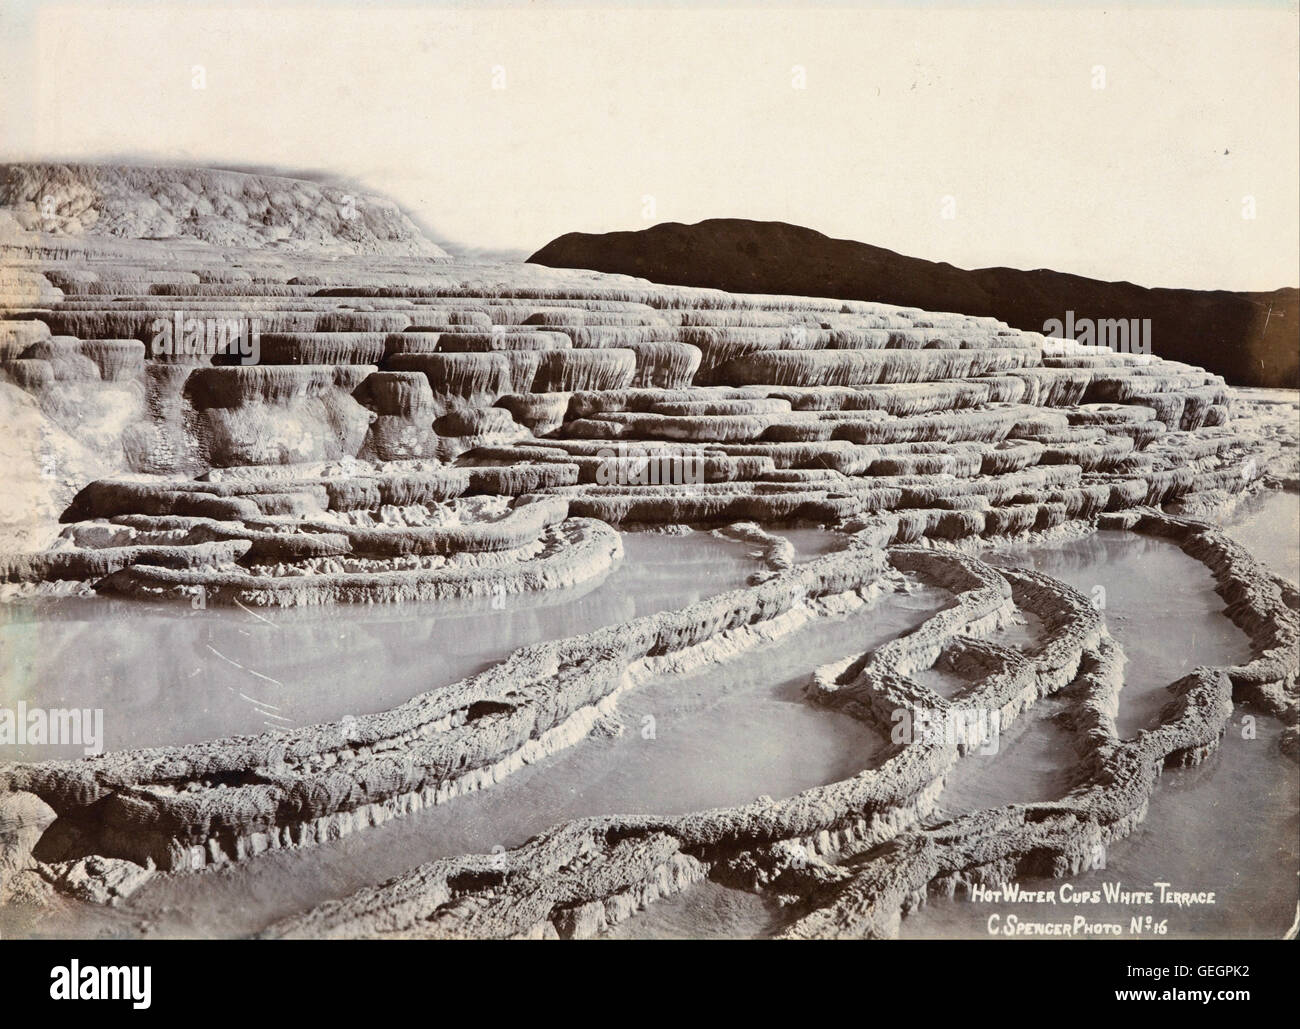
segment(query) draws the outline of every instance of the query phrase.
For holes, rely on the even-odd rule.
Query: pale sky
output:
[[[602,231],[724,216],[782,220],[959,266],[1043,267],[1152,285],[1261,290],[1300,283],[1300,61],[1296,4],[1119,8],[1063,5],[816,7],[566,4],[438,4],[70,3],[0,0],[0,160],[105,158],[309,169],[345,176],[391,196],[442,239],[481,248],[533,250],[564,231]]]

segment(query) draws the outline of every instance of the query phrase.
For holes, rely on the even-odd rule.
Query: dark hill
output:
[[[831,238],[813,230],[780,222],[714,219],[691,225],[664,223],[642,231],[598,234],[570,233],[555,239],[528,259],[535,264],[629,274],[668,284],[712,287],[734,292],[807,295],[877,301],[926,309],[996,317],[1017,328],[1041,331],[1050,318],[1064,321],[1069,310],[1076,319],[1151,319],[1152,353],[1202,366],[1238,385],[1300,387],[1300,291],[1294,288],[1255,293],[1142,287],[1128,282],[1109,282],[1043,269],[1029,271],[999,267],[970,270],[914,258],[860,242]]]

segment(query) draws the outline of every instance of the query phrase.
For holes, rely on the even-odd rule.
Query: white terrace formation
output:
[[[898,525],[890,542],[1021,533],[1239,483],[1265,470],[1243,471],[1247,442],[1232,433],[1223,381],[1196,368],[1046,339],[986,319],[813,298],[742,296],[533,271],[544,283],[513,287],[455,273],[414,277],[354,262],[295,276],[256,274],[240,269],[73,266],[9,273],[0,372],[34,399],[43,416],[118,473],[85,484],[61,515],[67,526],[49,548],[10,556],[3,567],[6,580],[71,579],[125,592],[209,590],[214,597],[262,605],[433,596],[493,586],[457,566],[460,554],[493,554],[537,573],[517,578],[513,589],[555,584],[582,574],[573,560],[544,572],[563,550],[594,537],[593,519],[614,525],[805,521],[833,525],[889,514]]]
[[[321,844],[507,780],[522,765],[576,744],[651,670],[705,665],[818,620],[844,616],[909,577],[951,593],[951,606],[895,642],[815,672],[807,698],[888,730],[890,709],[996,709],[1006,724],[1046,696],[1067,699],[1079,747],[1073,788],[1056,803],[983,811],[937,826],[927,819],[963,745],[894,746],[856,777],[789,798],[668,818],[592,818],[564,824],[505,856],[450,859],[276,926],[272,933],[588,936],[705,877],[798,898],[805,908],[788,935],[887,935],[925,893],[1013,874],[1068,875],[1096,845],[1130,833],[1165,767],[1197,761],[1214,748],[1236,704],[1281,717],[1295,753],[1297,592],[1208,524],[1184,519],[1261,480],[1294,482],[1294,467],[1276,460],[1294,438],[1270,437],[1218,376],[1155,356],[1116,354],[962,315],[811,297],[740,295],[522,265],[462,265],[391,252],[329,259],[247,248],[246,232],[219,249],[196,245],[222,228],[229,202],[178,231],[177,208],[154,213],[171,242],[127,241],[122,252],[53,237],[6,249],[0,287],[0,386],[27,463],[15,473],[19,510],[6,510],[0,574],[12,596],[100,593],[254,607],[424,601],[558,589],[602,576],[621,560],[626,529],[732,526],[756,542],[791,524],[837,529],[845,549],[792,568],[773,542],[768,570],[750,586],[681,609],[518,650],[504,663],[457,683],[413,683],[407,703],[355,721],[64,761],[0,764],[6,860],[16,875],[106,900],[126,893],[141,876],[255,859],[265,851]],[[1089,531],[1099,525],[1167,537],[1207,565],[1253,649],[1247,665],[1200,669],[1175,685],[1158,728],[1122,741],[1112,724],[1124,657],[1086,597],[1043,574],[997,570],[972,556],[988,543]],[[1037,614],[1045,635],[1029,657],[984,639],[1022,610]],[[958,699],[940,698],[912,676],[938,665],[968,680]]]

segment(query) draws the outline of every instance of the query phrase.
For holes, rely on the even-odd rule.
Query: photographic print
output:
[[[963,956],[1005,940],[1165,942],[1119,962],[1105,986],[1165,992],[1189,976],[1236,989],[1182,946],[1296,936],[1300,817],[1300,64],[1295,3],[810,3],[78,3],[5,0],[0,29],[0,954],[47,953],[37,993],[147,1007],[147,985],[63,946],[77,941],[235,941],[239,958],[287,940],[879,940],[888,948],[961,939]]]

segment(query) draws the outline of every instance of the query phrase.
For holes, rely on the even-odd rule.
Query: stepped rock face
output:
[[[714,219],[691,225],[667,223],[636,232],[569,233],[548,243],[528,260],[551,267],[580,268],[642,276],[660,282],[744,292],[832,296],[994,317],[1023,330],[1041,330],[1050,319],[1064,320],[1068,311],[1078,319],[1151,319],[1152,351],[1161,357],[1200,364],[1236,385],[1296,388],[1300,383],[1300,290],[1293,288],[1255,293],[1141,287],[1129,282],[1106,282],[1044,269],[1029,271],[1006,268],[965,269],[906,256],[864,243],[831,238],[810,229],[778,222]]]
[[[267,247],[310,253],[326,252],[446,258],[445,252],[427,240],[390,199],[302,180],[207,169],[182,169],[74,164],[0,164],[0,204],[23,228],[56,236],[95,235],[135,240],[192,241],[219,247]]]
[[[207,173],[37,168],[8,169],[12,216],[25,225],[43,182],[88,200],[63,202],[60,222],[0,243],[0,400],[11,414],[0,579],[7,602],[68,595],[255,608],[403,604],[537,594],[597,581],[621,562],[626,531],[711,529],[756,547],[763,566],[742,587],[671,610],[524,647],[475,674],[355,719],[58,761],[0,763],[0,901],[57,891],[117,904],[148,878],[318,846],[509,781],[514,772],[608,729],[624,694],[651,679],[717,665],[808,627],[863,614],[885,594],[928,586],[949,603],[908,634],[810,672],[806,699],[889,735],[897,711],[962,718],[994,710],[1006,727],[1044,700],[1067,707],[1075,745],[1070,787],[1057,801],[977,811],[937,825],[933,817],[946,778],[974,748],[970,741],[894,741],[854,775],[787,797],[670,816],[593,817],[564,822],[506,853],[412,862],[407,874],[265,927],[268,935],[589,937],[704,879],[794,902],[786,936],[888,936],[923,896],[1017,874],[1065,876],[1140,823],[1163,769],[1203,760],[1240,707],[1279,719],[1286,753],[1297,756],[1299,595],[1201,516],[1245,495],[1297,485],[1296,398],[1238,391],[1196,364],[1114,351],[1015,328],[987,314],[941,311],[825,296],[734,293],[532,265],[447,265],[389,220],[340,258],[328,225],[304,214],[292,246],[250,229],[229,246],[181,230],[211,217],[243,224],[230,196],[280,197],[274,180]],[[1170,704],[1148,731],[1123,740],[1113,724],[1125,655],[1090,599],[1043,573],[995,568],[977,556],[987,547],[1085,535],[1101,527],[1166,538],[1207,567],[1251,649],[1247,662],[1198,669],[1170,686]],[[816,526],[839,542],[836,551],[799,562],[783,530]],[[1026,613],[1042,628],[1026,651],[989,638]],[[306,185],[260,210],[268,228],[310,194]],[[943,697],[921,680],[935,668],[964,681],[959,694]]]

